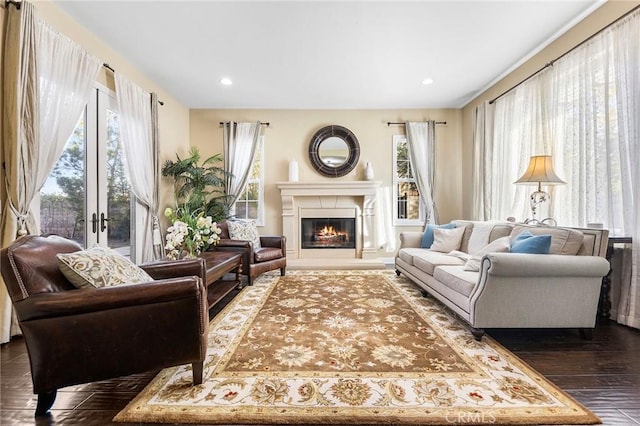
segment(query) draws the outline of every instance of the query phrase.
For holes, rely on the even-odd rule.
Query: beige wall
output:
[[[368,161],[372,163],[376,180],[381,181],[384,186],[392,186],[392,135],[404,133],[404,126],[387,126],[387,122],[436,120],[447,121],[446,125],[436,125],[437,154],[436,199],[440,214],[440,222],[460,217],[462,212],[461,125],[461,111],[449,109],[427,110],[203,110],[191,110],[190,118],[191,144],[198,147],[203,156],[222,152],[222,130],[218,123],[222,121],[253,121],[270,122],[270,126],[262,129],[265,140],[266,172],[265,177],[265,199],[266,209],[264,233],[278,233],[282,231],[280,195],[275,182],[288,180],[288,161],[295,159],[299,164],[300,181],[345,180],[362,180],[364,164]],[[330,178],[322,176],[314,171],[308,158],[308,146],[313,135],[319,128],[332,124],[342,125],[352,131],[358,139],[361,151],[359,163],[355,170],[342,178]]]
[[[466,182],[471,182],[473,143],[473,132],[472,115],[475,108],[484,101],[489,101],[515,85],[547,64],[611,23],[635,7],[640,5],[640,1],[608,1],[536,55],[466,105],[462,110],[462,161],[464,165],[461,179]],[[462,195],[462,215],[466,218],[471,218],[472,200],[471,185],[464,185]]]
[[[148,92],[156,92],[165,105],[159,108],[159,121],[162,159],[174,158],[176,152],[187,152],[189,144],[189,110],[149,78],[127,61],[118,53],[103,42],[91,32],[76,22],[56,5],[48,0],[40,0],[33,2],[39,15],[53,27],[73,40],[80,45],[91,54],[108,63],[116,70]],[[161,206],[173,203],[173,189],[168,183],[164,181],[161,197]],[[99,82],[113,89],[113,80],[111,72],[104,69],[99,76]],[[4,9],[0,9],[0,17],[4,18]]]

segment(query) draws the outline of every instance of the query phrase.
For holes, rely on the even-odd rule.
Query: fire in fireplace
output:
[[[303,249],[321,249],[344,248],[355,248],[355,218],[302,218],[301,221],[301,241]]]

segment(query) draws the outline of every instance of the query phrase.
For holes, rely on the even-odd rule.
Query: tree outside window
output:
[[[238,198],[235,204],[235,217],[238,219],[255,220],[258,225],[264,225],[264,166],[264,136],[260,136],[256,152],[256,157],[245,188]]]
[[[405,135],[393,135],[393,182],[394,210],[394,224],[399,225],[414,226],[422,224],[423,208],[420,197],[415,178],[414,179],[411,163],[408,154],[408,149]]]

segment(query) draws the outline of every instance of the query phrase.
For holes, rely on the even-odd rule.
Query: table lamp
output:
[[[533,192],[530,197],[530,202],[533,218],[525,221],[525,223],[536,224],[542,223],[536,218],[536,211],[538,205],[547,201],[550,199],[550,195],[541,188],[542,184],[547,185],[556,185],[565,184],[566,182],[559,178],[556,174],[553,168],[552,159],[550,155],[531,156],[527,169],[521,177],[513,183],[517,184],[528,185],[537,184],[537,191]],[[541,222],[544,222],[548,220],[555,222],[550,218],[548,218]]]

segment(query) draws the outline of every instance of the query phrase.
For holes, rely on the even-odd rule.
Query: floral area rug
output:
[[[264,275],[251,286],[244,289],[210,324],[204,383],[193,387],[190,365],[164,369],[114,420],[132,422],[236,424],[592,424],[600,422],[598,418],[486,335],[481,342],[475,341],[466,327],[436,301],[424,298],[410,281],[389,271],[290,271],[287,276]]]

